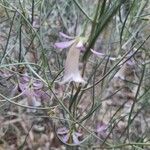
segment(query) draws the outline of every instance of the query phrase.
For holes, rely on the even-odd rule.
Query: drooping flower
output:
[[[84,79],[81,77],[79,69],[79,62],[80,50],[76,48],[76,43],[74,43],[69,50],[69,52],[68,52],[65,64],[65,67],[63,79],[61,83],[64,83],[73,81],[79,83],[85,83]]]
[[[79,37],[77,37],[73,39],[73,37],[69,37],[63,33],[61,33],[62,36],[66,38],[72,39],[71,41],[61,42],[55,43],[55,46],[58,48],[64,49],[65,48],[70,47],[67,56],[65,64],[65,66],[63,78],[61,82],[61,84],[62,84],[73,81],[79,83],[85,83],[85,82],[80,73],[79,68],[79,59],[81,50],[85,49],[84,48],[83,43],[85,42],[85,38]]]

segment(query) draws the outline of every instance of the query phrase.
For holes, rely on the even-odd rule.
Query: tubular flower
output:
[[[61,84],[62,84],[73,81],[79,83],[85,83],[85,82],[80,73],[79,68],[79,60],[81,49],[82,51],[84,47],[83,44],[83,38],[79,38],[80,37],[76,38],[73,38],[75,39],[70,41],[64,42],[55,43],[55,46],[59,48],[65,48],[70,47],[67,56],[65,64],[65,66],[63,78],[61,82]],[[67,37],[65,34],[65,38]],[[62,33],[61,34],[62,36]]]
[[[85,82],[83,78],[81,77],[79,69],[79,62],[80,50],[76,48],[76,43],[74,43],[70,48],[68,53],[67,56],[65,64],[65,67],[63,79],[61,83],[63,84],[64,83],[73,81],[79,83],[83,83]]]

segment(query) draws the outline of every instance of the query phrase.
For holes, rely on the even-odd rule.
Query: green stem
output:
[[[145,70],[145,65],[143,65],[143,69],[141,77],[139,83],[138,88],[136,92],[136,93],[133,104],[132,105],[129,115],[128,122],[128,136],[129,134],[129,127],[131,123],[131,117],[134,109],[135,103],[136,105],[137,100],[140,90],[144,76]]]
[[[93,19],[90,17],[88,15],[78,2],[75,0],[73,0],[73,1],[84,15],[92,22],[93,22]]]
[[[133,48],[132,48],[124,54],[120,60],[107,72],[104,76],[93,85],[87,88],[81,89],[83,90],[87,90],[92,88],[92,87],[97,85],[98,84],[112,72],[120,63],[128,54],[132,51],[135,46],[133,46]],[[142,43],[133,53],[131,56],[126,59],[127,60],[122,63],[123,64],[133,57],[140,49],[150,37],[150,34]]]

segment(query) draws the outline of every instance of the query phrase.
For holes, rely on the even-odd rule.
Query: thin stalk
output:
[[[115,123],[112,127],[110,131],[104,140],[102,144],[103,145],[104,145],[106,141],[109,137],[116,125],[125,117],[127,116],[124,116],[120,118],[117,122],[118,123]],[[116,111],[113,115],[109,121],[111,123],[112,122],[114,118],[117,114],[124,106],[127,102],[126,100]]]
[[[131,125],[134,120],[138,115],[141,111],[142,109],[143,111],[144,106],[142,106],[132,118],[130,121],[130,123]],[[126,127],[122,132],[119,138],[120,139],[125,133],[128,129],[129,127],[129,125],[126,126]],[[125,142],[127,138],[127,136],[124,141]]]
[[[131,123],[131,118],[134,108],[135,105],[138,99],[138,97],[142,83],[144,77],[145,69],[145,65],[143,65],[143,69],[141,77],[139,83],[138,88],[136,92],[136,93],[133,104],[132,105],[129,115],[128,120],[128,136],[129,134],[129,127]]]
[[[32,6],[31,10],[32,8],[31,19],[31,23],[33,26],[34,18],[34,2],[35,4],[34,0],[32,0]]]
[[[106,0],[103,0],[101,8],[98,19],[99,21],[101,17],[102,16],[106,9],[105,6],[106,8]],[[100,2],[100,1],[99,0],[99,2]]]
[[[89,43],[85,53],[84,54],[82,58],[83,62],[87,60],[89,57],[91,53],[90,49],[94,46],[98,37],[103,30],[108,24],[111,20],[114,15],[116,14],[122,3],[123,2],[118,2],[118,4],[115,3],[109,11],[108,13],[104,13],[107,15],[103,17],[102,16],[97,25],[98,26],[97,30],[94,34],[94,37],[90,37],[92,38]]]
[[[107,72],[107,68],[109,61],[109,56],[105,64],[104,69],[102,76],[104,76]],[[103,91],[104,81],[106,80],[102,80],[101,87],[101,91]]]
[[[71,101],[69,107],[70,112],[72,107],[72,106],[75,101],[77,100],[78,94],[79,94],[81,89],[81,85],[79,85],[79,86],[76,91],[76,92],[73,97],[70,101]]]
[[[97,63],[95,67],[94,65],[94,68],[89,78],[88,77],[87,85],[90,81],[90,80],[92,77],[95,78],[94,76],[96,75],[96,72],[98,68],[99,68],[102,63],[104,59],[102,59],[102,61],[100,61],[98,65]],[[93,96],[92,104],[91,108],[87,114],[84,118],[89,115],[92,111],[94,107],[95,103],[94,101],[95,101]],[[77,104],[79,104],[80,100],[82,97],[84,93],[83,89],[82,91],[81,89],[80,94],[78,97]],[[81,117],[83,116],[79,115],[77,118],[79,121],[80,117]],[[93,79],[93,83],[95,80],[96,79]],[[99,107],[101,105],[100,103]],[[85,86],[86,88],[86,85]],[[94,87],[94,86],[93,85],[93,87]],[[93,94],[94,94],[94,93],[93,92]],[[97,110],[97,109],[96,108],[96,110]]]
[[[93,22],[93,19],[90,17],[89,16],[82,7],[79,3],[80,2],[78,2],[75,0],[73,0],[73,1],[82,13],[92,22]]]
[[[6,44],[3,55],[0,61],[1,64],[5,56],[8,46],[9,42],[12,29],[14,20],[16,15],[16,11],[15,11],[11,22],[9,31],[7,40]]]
[[[13,100],[14,99],[22,95],[22,93],[18,95],[17,96],[12,98],[8,98],[0,93],[0,96],[6,100],[8,102],[16,106],[17,106],[30,109],[41,110],[48,110],[55,107],[56,106],[52,107],[35,107],[24,105],[18,103]]]
[[[100,0],[98,0],[98,4],[96,10],[94,18],[92,25],[91,33],[90,34],[88,42],[89,41],[90,41],[94,34],[95,33],[95,29],[97,24],[97,19],[99,15],[98,12],[99,12],[100,4]]]
[[[131,7],[126,16],[122,25],[121,31],[120,34],[120,50],[122,47],[122,38],[124,30],[126,23],[128,20],[129,15],[134,4],[134,1],[136,0],[134,0]]]
[[[20,21],[19,34],[19,53],[18,62],[21,62],[22,54],[22,17],[20,17]]]

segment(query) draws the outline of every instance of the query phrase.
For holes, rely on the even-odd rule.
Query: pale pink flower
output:
[[[85,83],[85,82],[80,73],[79,68],[79,61],[80,53],[84,46],[83,41],[86,39],[77,37],[75,38],[74,39],[70,41],[62,42],[55,43],[55,46],[58,48],[63,48],[61,49],[65,48],[70,47],[67,56],[65,64],[65,66],[63,78],[61,82],[61,84],[62,84],[73,81],[79,83]],[[63,33],[60,34],[66,38],[68,38],[68,36]],[[71,39],[74,37],[69,38]]]
[[[79,83],[85,83],[85,82],[81,75],[80,76],[79,66],[79,62],[80,50],[76,48],[76,43],[74,43],[70,48],[68,53],[67,56],[66,60],[65,65],[64,75],[61,83],[64,84],[64,83],[73,81]]]

